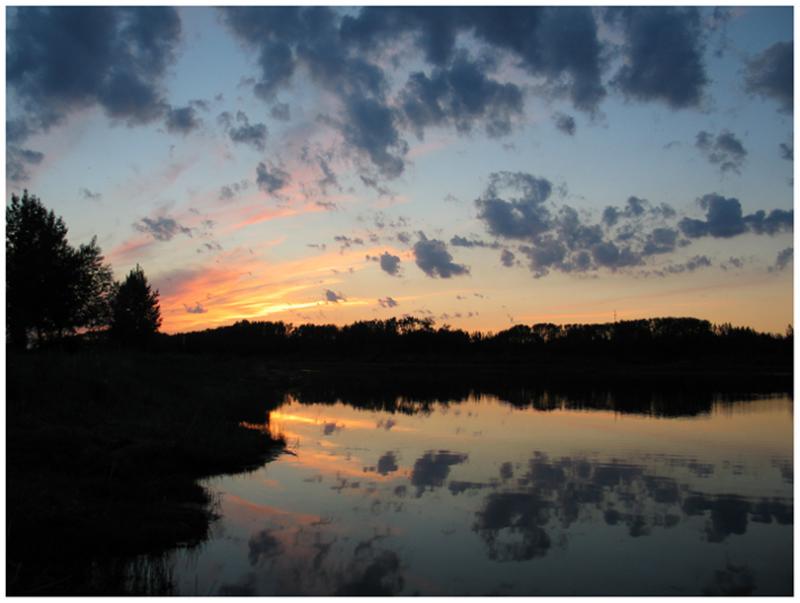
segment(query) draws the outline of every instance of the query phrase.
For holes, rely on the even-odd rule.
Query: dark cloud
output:
[[[384,308],[391,308],[396,307],[399,305],[397,301],[391,297],[387,296],[378,300],[379,305]]]
[[[778,252],[774,265],[769,268],[770,272],[775,271],[775,272],[784,270],[793,260],[793,247],[788,247]]]
[[[235,143],[239,143],[248,145],[260,151],[264,151],[268,132],[265,124],[261,123],[251,124],[246,114],[241,111],[237,111],[235,118],[228,112],[224,112],[218,117],[218,121],[226,130],[230,139]]]
[[[384,252],[379,259],[380,266],[383,271],[392,276],[396,276],[399,274],[400,266],[400,257],[395,255],[389,254],[388,252]]]
[[[543,277],[553,269],[565,272],[582,272],[602,266],[613,270],[641,264],[641,254],[624,245],[605,240],[601,226],[596,224],[584,224],[575,208],[564,206],[555,215],[547,205],[552,193],[552,185],[548,180],[523,173],[500,172],[490,175],[490,183],[483,195],[476,200],[478,218],[484,221],[490,234],[503,238],[524,241],[518,250],[528,258],[530,270],[535,277]],[[632,196],[625,210],[607,209],[603,218],[615,224],[620,214],[635,217],[645,212],[644,201]]]
[[[407,145],[400,137],[396,124],[396,115],[385,99],[386,81],[382,70],[377,66],[352,53],[342,42],[338,27],[339,17],[335,10],[325,7],[228,7],[223,9],[223,20],[237,36],[259,53],[260,76],[254,85],[255,93],[271,103],[277,90],[289,83],[298,67],[303,66],[315,81],[339,99],[342,109],[340,118],[329,121],[340,129],[348,147],[368,158],[384,177],[393,178],[402,174]]]
[[[200,314],[207,313],[207,309],[198,302],[193,306],[189,306],[184,304],[185,312],[192,314]]]
[[[93,201],[98,201],[102,199],[102,194],[97,192],[93,192],[87,188],[80,188],[79,193],[83,199]]]
[[[726,130],[716,136],[705,131],[697,132],[695,146],[703,152],[710,163],[718,166],[722,173],[729,171],[740,173],[747,152],[740,140],[732,133]]]
[[[285,122],[291,120],[291,115],[290,106],[286,103],[275,103],[270,109],[270,114],[274,119]]]
[[[359,246],[364,246],[364,241],[361,237],[356,237],[352,238],[344,235],[336,235],[333,240],[340,244],[340,250],[342,251],[347,248],[358,245]]]
[[[781,143],[779,146],[781,158],[789,161],[793,161],[793,145],[791,144]]]
[[[660,101],[675,109],[699,106],[708,80],[703,60],[704,40],[700,12],[697,7],[616,7],[606,11],[606,21],[620,25],[625,37],[622,48],[625,61],[611,82],[628,97],[640,101]]]
[[[752,94],[772,99],[778,102],[780,111],[788,113],[793,112],[793,42],[777,42],[746,63],[745,89]]]
[[[632,221],[645,217],[669,219],[677,215],[674,209],[666,203],[662,203],[658,205],[653,205],[647,200],[634,196],[630,196],[627,200],[625,206],[621,208],[607,205],[602,214],[601,220],[604,226],[610,228],[615,226],[622,220]]]
[[[408,144],[401,139],[396,123],[397,119],[396,112],[378,100],[353,95],[345,99],[344,106],[345,119],[341,127],[345,142],[357,151],[366,155],[385,178],[397,178],[405,169],[404,157],[408,150]]]
[[[669,253],[675,251],[678,241],[678,231],[673,228],[656,228],[647,235],[647,239],[641,253],[646,256],[651,255]]]
[[[218,196],[219,200],[226,201],[233,199],[235,197],[240,193],[248,190],[250,183],[246,180],[242,180],[239,182],[235,182],[229,185],[223,185],[221,188]]]
[[[337,303],[341,301],[345,301],[346,299],[343,294],[339,292],[335,292],[327,288],[324,293],[326,301],[329,303]]]
[[[469,133],[477,122],[481,122],[490,138],[509,134],[512,128],[512,120],[522,114],[523,104],[522,92],[516,85],[509,83],[502,84],[486,76],[485,67],[471,60],[465,55],[460,55],[449,67],[434,70],[430,77],[422,72],[412,73],[400,96],[404,117],[421,138],[427,126],[453,125],[458,132]]]
[[[31,177],[27,166],[34,166],[40,164],[44,157],[43,153],[29,149],[22,148],[15,145],[7,145],[6,150],[7,155],[6,160],[6,165],[7,179],[12,182],[22,182],[26,181]]]
[[[478,217],[485,222],[490,233],[499,237],[525,240],[544,232],[551,227],[551,213],[544,204],[552,193],[552,184],[546,179],[539,179],[529,174],[518,172],[501,172],[491,174],[489,184],[485,192],[476,202],[479,211]],[[507,201],[499,197],[503,189],[517,190],[521,195]]]
[[[712,267],[712,262],[706,255],[697,255],[682,263],[668,265],[655,272],[655,275],[662,276],[694,272],[700,268]]]
[[[561,113],[555,113],[553,118],[556,128],[565,134],[572,136],[576,133],[576,123],[574,118],[569,115]]]
[[[125,121],[130,125],[150,122],[161,117],[169,109],[163,98],[161,85],[168,66],[173,62],[181,32],[181,25],[177,10],[169,7],[31,7],[15,7],[9,14],[7,34],[7,87],[22,108],[31,130],[45,129],[63,120],[73,111],[96,105],[101,106],[109,117]]]
[[[474,239],[468,239],[460,235],[456,235],[451,238],[450,245],[469,248],[473,248],[475,247],[496,249],[500,247],[499,243],[495,242],[490,243],[485,241]]]
[[[159,241],[168,241],[178,234],[192,235],[192,229],[178,223],[175,219],[165,216],[154,218],[145,217],[132,225],[138,231],[149,234],[155,239]]]
[[[602,46],[597,37],[597,26],[591,9],[586,7],[370,7],[362,8],[357,15],[344,17],[340,33],[345,41],[363,50],[377,51],[399,37],[411,33],[422,50],[428,63],[443,68],[457,59],[456,38],[461,33],[470,34],[495,51],[507,55],[530,74],[543,80],[552,91],[569,96],[577,109],[593,111],[606,94],[601,82]],[[569,30],[570,36],[562,35]]]
[[[317,181],[323,193],[327,193],[328,187],[333,187],[341,190],[336,174],[334,173],[329,164],[329,160],[321,155],[317,157],[318,165],[323,175],[324,176]]]
[[[591,7],[562,6],[558,7],[476,7],[467,11],[476,36],[498,49],[506,50],[513,57],[518,59],[521,66],[533,76],[544,78],[550,88],[557,93],[564,93],[569,97],[576,109],[594,112],[606,94],[601,78],[603,48],[597,37],[597,26]]]
[[[256,181],[258,188],[270,194],[273,194],[279,191],[289,184],[291,178],[289,173],[277,167],[272,165],[268,168],[264,162],[259,162],[256,171]]]
[[[708,236],[719,238],[730,238],[749,231],[759,234],[775,235],[781,232],[791,232],[793,225],[793,211],[774,209],[768,214],[763,210],[743,216],[740,201],[735,198],[726,198],[715,193],[705,195],[698,200],[700,207],[706,211],[705,219],[701,220],[685,217],[678,224],[681,231],[686,237],[693,238]]]
[[[601,82],[602,49],[592,8],[580,7],[365,7],[352,14],[325,7],[229,7],[222,9],[224,22],[242,42],[256,52],[260,72],[252,84],[256,94],[273,104],[277,90],[289,85],[295,73],[302,67],[314,81],[337,99],[335,115],[324,119],[341,131],[347,148],[366,158],[383,178],[397,178],[404,170],[408,148],[399,127],[408,125],[420,133],[429,125],[450,125],[463,132],[472,130],[479,122],[491,137],[509,133],[516,117],[522,114],[523,94],[516,84],[498,82],[490,74],[504,57],[508,57],[554,94],[569,96],[577,109],[594,111],[606,93]],[[395,99],[388,98],[390,87],[381,65],[382,52],[410,33],[433,70],[415,72]],[[456,48],[456,38],[461,34],[473,36],[487,49],[477,61]]]
[[[501,263],[506,267],[511,267],[515,264],[516,258],[515,254],[508,249],[504,249],[501,254]]]
[[[185,106],[187,107],[173,108],[168,109],[165,118],[165,124],[168,132],[173,133],[177,133],[185,135],[197,129],[202,125],[202,121],[198,117],[195,108],[191,106]]]
[[[452,255],[447,250],[445,243],[439,240],[427,238],[421,231],[419,234],[420,240],[415,244],[413,249],[417,266],[429,277],[435,277],[448,278],[469,273],[469,268],[464,265],[454,263]]]
[[[553,270],[568,273],[583,273],[605,269],[611,272],[643,266],[651,256],[672,254],[702,236],[728,238],[748,232],[772,235],[791,231],[793,218],[792,210],[757,211],[744,216],[739,201],[712,194],[704,196],[698,203],[706,212],[705,219],[683,218],[675,223],[677,214],[674,208],[665,203],[654,204],[645,199],[631,195],[622,207],[607,206],[597,221],[587,212],[581,213],[566,204],[556,209],[551,196],[552,186],[548,180],[521,173],[492,174],[487,190],[476,201],[478,216],[485,224],[489,233],[502,239],[519,241],[518,251],[525,258],[534,277],[543,277]],[[662,276],[695,270],[711,264],[706,256],[696,256],[683,264],[672,264],[660,270],[641,272]],[[511,251],[500,258],[504,265],[514,265],[516,258]],[[723,139],[722,146],[730,151],[737,148],[736,141]]]
[[[447,451],[439,451],[437,452],[429,451],[416,460],[411,475],[411,484],[417,488],[417,496],[420,496],[427,489],[434,489],[443,485],[450,472],[451,467],[462,463],[468,459],[467,454]]]

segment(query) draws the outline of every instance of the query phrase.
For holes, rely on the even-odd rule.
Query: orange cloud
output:
[[[161,294],[162,328],[166,333],[205,328],[244,319],[257,320],[294,310],[325,306],[328,310],[373,304],[371,299],[349,298],[331,305],[322,300],[321,291],[341,281],[331,271],[357,270],[366,267],[365,254],[375,254],[385,249],[381,247],[344,253],[331,251],[324,254],[277,263],[271,263],[239,249],[222,255],[219,263],[165,274],[153,279]],[[312,300],[309,295],[297,296],[311,289],[318,289]],[[188,308],[197,308],[196,312],[188,312]]]

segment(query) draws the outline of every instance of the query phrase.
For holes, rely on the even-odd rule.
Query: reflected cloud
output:
[[[484,539],[489,559],[501,561],[522,561],[546,554],[552,542],[559,539],[557,530],[564,530],[577,521],[596,521],[598,510],[605,525],[626,527],[630,537],[637,538],[651,534],[654,528],[671,528],[692,517],[707,517],[703,533],[707,542],[718,543],[733,535],[745,535],[749,522],[793,524],[792,502],[777,498],[756,500],[734,495],[710,495],[695,491],[673,478],[652,474],[643,466],[617,462],[599,462],[586,458],[573,459],[567,457],[551,460],[544,453],[536,452],[528,463],[528,472],[514,481],[476,483],[451,481],[450,490],[454,496],[468,490],[502,486],[503,490],[489,493],[472,529]],[[690,460],[683,465],[691,475],[696,463]],[[677,459],[666,464],[676,466]]]
[[[421,496],[426,489],[433,489],[443,485],[450,472],[450,467],[454,465],[460,464],[467,460],[468,454],[446,451],[440,451],[436,452],[430,451],[415,461],[411,476],[411,482],[417,489],[417,497]]]
[[[387,475],[398,470],[397,462],[394,453],[390,451],[380,457],[377,463],[377,472],[382,475]]]
[[[249,550],[248,555],[248,559],[251,566],[256,566],[264,561],[279,556],[283,551],[283,546],[280,540],[273,536],[270,530],[264,529],[251,536],[248,545]]]

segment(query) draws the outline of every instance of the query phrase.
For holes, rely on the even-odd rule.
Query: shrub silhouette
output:
[[[80,329],[90,329],[108,325],[110,301],[113,294],[114,284],[110,267],[103,263],[103,256],[94,238],[89,244],[73,248],[67,242],[67,228],[62,219],[44,207],[39,199],[25,190],[22,196],[13,195],[6,212],[7,322],[7,338],[13,347],[26,348],[32,334],[37,344],[61,338]]]
[[[153,291],[141,267],[137,264],[119,287],[113,302],[110,333],[113,339],[123,344],[141,345],[145,343],[156,335],[161,324],[161,320],[158,291]]]

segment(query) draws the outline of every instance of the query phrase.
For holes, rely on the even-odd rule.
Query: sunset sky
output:
[[[753,8],[449,7],[298,7],[8,8],[6,12],[7,195],[26,188],[65,219],[73,245],[96,238],[120,280],[138,262],[160,293],[164,331],[173,332],[231,324],[240,319],[339,324],[408,314],[465,329],[497,331],[522,322],[604,322],[654,316],[693,316],[781,333],[792,320],[793,128],[793,7]]]

